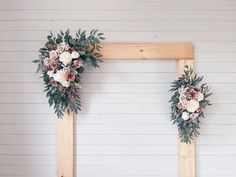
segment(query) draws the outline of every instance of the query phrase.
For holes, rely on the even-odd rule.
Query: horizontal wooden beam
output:
[[[194,49],[193,44],[189,43],[103,43],[101,52],[103,56],[102,60],[193,60],[194,58]]]

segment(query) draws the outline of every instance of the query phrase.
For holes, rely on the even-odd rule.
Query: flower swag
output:
[[[200,123],[200,119],[204,117],[204,111],[208,105],[211,105],[209,100],[206,99],[211,95],[209,86],[206,84],[199,85],[202,80],[203,80],[203,76],[199,77],[197,74],[193,75],[193,69],[186,64],[183,75],[172,83],[170,91],[174,93],[170,100],[171,104],[171,121],[173,121],[173,124],[177,124],[179,135],[181,142],[186,143],[191,143],[191,140],[199,135]]]
[[[86,31],[82,31],[79,29],[76,33],[76,37],[74,38],[70,35],[70,31],[68,29],[66,32],[60,31],[56,36],[51,32],[47,37],[47,41],[44,47],[39,49],[39,59],[33,61],[34,63],[38,63],[38,67],[37,72],[41,71],[44,83],[46,95],[48,99],[49,104],[54,107],[55,112],[58,118],[62,117],[64,112],[66,111],[69,113],[71,111],[77,113],[81,110],[81,102],[79,93],[80,87],[81,76],[84,71],[84,66],[86,65],[90,68],[95,68],[99,67],[98,62],[102,60],[98,59],[102,56],[100,52],[101,47],[100,44],[100,40],[104,40],[103,33],[98,33],[98,30],[92,30],[87,36]]]

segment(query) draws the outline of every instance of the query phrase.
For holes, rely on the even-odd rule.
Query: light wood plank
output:
[[[101,59],[108,60],[160,60],[180,60],[182,59],[189,60],[193,59],[193,44],[188,43],[184,44],[174,44],[168,43],[170,44],[164,43],[160,44],[156,43],[138,43],[140,44],[134,43],[105,43],[103,44],[102,45],[102,50],[103,58]]]
[[[58,119],[57,124],[57,177],[73,177],[73,167],[74,163],[73,156],[73,145],[74,143],[73,138],[73,129],[74,113],[69,113],[69,114],[66,112],[65,111],[63,119]]]
[[[191,144],[181,143],[179,139],[179,177],[194,177],[196,176],[196,172],[195,165],[196,167],[195,152],[195,140],[192,141]],[[192,60],[186,61],[188,60],[180,60],[178,61],[177,70],[178,76],[181,76],[184,70],[184,67],[186,64],[194,68],[194,61]]]

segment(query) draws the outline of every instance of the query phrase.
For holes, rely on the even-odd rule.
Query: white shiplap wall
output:
[[[47,0],[34,1],[30,0],[1,0],[0,5],[0,169],[0,177],[55,177],[56,165],[55,152],[56,148],[55,143],[56,119],[48,105],[43,92],[42,82],[34,72],[36,67],[30,62],[37,57],[37,50],[44,42],[49,30],[57,31],[70,28],[72,32],[79,28],[88,29],[97,28],[106,33],[107,41],[148,42],[193,42],[196,47],[196,71],[205,75],[205,81],[209,82],[214,93],[211,100],[214,104],[207,112],[207,117],[202,124],[201,135],[197,141],[197,177],[235,177],[236,155],[236,0],[162,0],[158,1],[152,0],[102,0],[98,1],[86,0],[51,1]],[[169,121],[168,92],[169,82],[175,79],[176,64],[172,62],[148,61],[107,61],[101,64],[100,70],[85,73],[83,77],[83,88],[81,92],[83,100],[83,110],[78,116],[76,127],[76,177],[178,177],[177,152],[177,130]]]

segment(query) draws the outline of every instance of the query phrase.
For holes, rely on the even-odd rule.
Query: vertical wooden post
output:
[[[74,117],[74,113],[70,112],[69,114],[66,112],[65,111],[63,118],[57,120],[57,177],[73,177],[73,167],[74,163],[73,156],[73,127]]]
[[[192,140],[191,144],[181,143],[179,139],[179,177],[195,177],[196,173],[195,166],[195,140]],[[194,61],[192,60],[178,60],[177,69],[178,76],[182,75],[183,71],[184,71],[184,67],[186,64],[190,66],[194,69]]]

